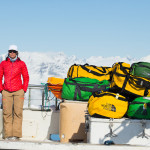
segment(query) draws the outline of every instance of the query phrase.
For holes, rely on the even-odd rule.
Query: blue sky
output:
[[[128,56],[136,58],[140,58],[145,56],[150,55],[150,0],[0,0],[0,53],[2,54],[7,52],[9,45],[16,44],[20,51],[39,52],[46,52],[50,51],[55,52],[64,52],[67,56],[75,55],[80,58],[88,58],[91,56],[104,56],[102,57],[119,56],[124,57]]]

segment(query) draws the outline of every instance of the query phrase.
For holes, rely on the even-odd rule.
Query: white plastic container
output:
[[[140,145],[150,145],[150,120],[146,120],[128,119],[112,119],[114,120],[99,118],[87,117],[86,119],[87,135],[87,142],[89,142],[91,144],[104,144],[105,141],[110,140],[114,142],[116,144],[121,144]]]

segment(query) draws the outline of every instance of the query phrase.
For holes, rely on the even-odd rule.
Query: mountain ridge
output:
[[[139,59],[137,59],[130,57],[124,57],[116,56],[108,57],[96,56],[92,56],[89,58],[80,59],[75,56],[76,55],[70,56],[65,55],[63,52],[56,52],[58,53],[52,52],[45,52],[41,53],[37,52],[19,52],[19,57],[26,63],[29,73],[30,79],[29,84],[37,84],[46,83],[49,76],[50,77],[54,77],[65,78],[67,77],[67,73],[71,65],[76,64],[83,64],[87,63],[90,65],[101,66],[105,66],[112,67],[112,65],[116,62],[125,62],[131,64],[135,62],[143,61],[150,62],[150,55],[147,56]],[[6,58],[7,54],[3,54],[1,55],[0,56],[0,62]]]

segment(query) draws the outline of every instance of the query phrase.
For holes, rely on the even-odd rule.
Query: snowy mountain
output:
[[[19,56],[26,64],[29,72],[30,79],[29,84],[35,84],[39,85],[42,83],[47,83],[48,77],[54,77],[65,78],[67,77],[67,73],[71,65],[76,64],[83,64],[88,63],[89,65],[102,66],[106,66],[110,67],[116,62],[125,62],[131,64],[135,62],[142,61],[150,62],[150,55],[146,57],[144,57],[138,60],[135,59],[130,57],[123,57],[123,58],[119,56],[113,57],[91,56],[90,58],[84,59],[79,59],[75,56],[71,56],[69,57],[67,56],[63,53],[55,53],[51,52],[47,53],[29,52],[21,52],[20,51]],[[24,108],[28,108],[29,106],[29,99],[31,99],[30,106],[30,108],[34,109],[38,109],[41,108],[42,102],[42,90],[36,90],[32,89],[31,91],[31,95],[29,97],[29,89],[25,95]],[[4,55],[0,55],[0,62],[6,58],[7,54],[2,54]],[[55,101],[53,100],[49,102],[52,104],[46,103],[45,102],[45,106],[54,105]],[[2,102],[2,98],[0,93],[0,106]]]
[[[70,66],[74,64],[83,64],[87,63],[91,65],[102,66],[107,66],[111,67],[115,62],[125,62],[131,64],[134,62],[143,61],[150,62],[150,55],[142,58],[138,60],[135,59],[130,57],[123,57],[123,58],[119,56],[112,57],[92,56],[90,58],[84,59],[79,59],[75,56],[67,56],[63,53],[61,52],[57,53],[51,52],[47,53],[31,52],[21,52],[20,51],[19,56],[26,64],[29,72],[30,79],[29,84],[37,84],[46,83],[49,76],[50,77],[56,77],[63,78],[67,77],[67,73]],[[0,62],[6,58],[7,54],[4,54],[0,56]]]

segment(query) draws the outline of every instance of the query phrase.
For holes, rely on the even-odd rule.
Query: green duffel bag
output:
[[[71,100],[77,100],[84,101],[88,101],[90,96],[91,96],[93,92],[99,92],[104,91],[109,88],[110,82],[107,80],[100,81],[96,79],[93,79],[85,77],[80,77],[74,78],[68,77],[70,78],[65,78],[62,89],[62,99]]]
[[[133,75],[141,77],[148,78],[150,79],[150,63],[148,62],[136,62],[138,63],[133,63],[131,66],[130,73]]]
[[[150,119],[150,97],[139,97],[135,99],[129,104],[129,107],[127,112],[127,116],[130,118],[137,119]]]

